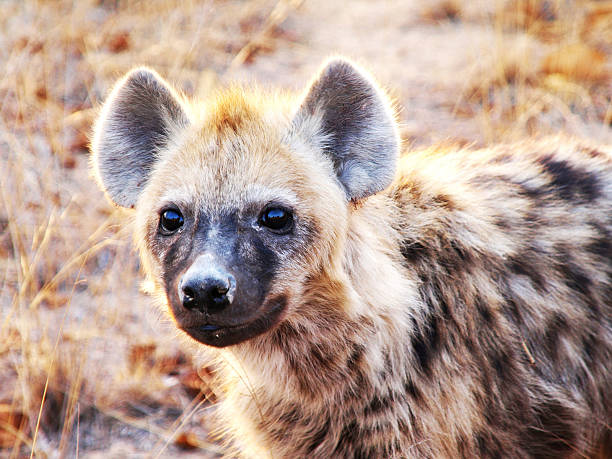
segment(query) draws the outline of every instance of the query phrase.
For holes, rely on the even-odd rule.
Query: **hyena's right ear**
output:
[[[118,82],[107,100],[95,125],[92,143],[93,165],[102,186],[113,202],[124,207],[133,207],[148,178],[158,156],[158,152],[166,146],[174,132],[189,124],[189,118],[180,98],[170,86],[154,71],[144,68],[140,68],[130,72]]]

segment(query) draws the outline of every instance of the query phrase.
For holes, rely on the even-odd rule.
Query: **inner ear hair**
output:
[[[304,122],[306,118],[320,117],[320,135],[324,138],[317,143],[324,145],[323,151],[332,161],[336,174],[346,193],[347,199],[356,201],[376,193],[387,187],[393,179],[399,154],[399,136],[393,108],[388,98],[369,75],[350,61],[343,59],[334,59],[327,62],[307,90],[295,119],[297,123]]]
[[[121,206],[128,207],[134,206],[142,189],[146,183],[160,151],[167,146],[172,135],[179,129],[186,127],[190,121],[182,99],[163,78],[154,71],[143,67],[131,71],[117,83],[107,100],[95,125],[92,146],[92,161],[94,170],[103,188],[112,201]]]

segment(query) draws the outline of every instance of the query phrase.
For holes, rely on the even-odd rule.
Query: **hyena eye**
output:
[[[291,230],[293,222],[293,216],[291,211],[280,207],[269,207],[262,212],[259,219],[259,223],[264,226],[277,233],[284,234]]]
[[[183,224],[184,220],[182,215],[178,209],[166,209],[161,213],[160,220],[160,229],[163,234],[169,234],[173,233],[179,229]]]

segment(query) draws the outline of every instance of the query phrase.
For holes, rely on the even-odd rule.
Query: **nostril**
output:
[[[229,287],[224,285],[222,286],[214,286],[211,290],[211,294],[214,296],[221,297],[226,295],[229,289]]]
[[[227,306],[230,302],[227,294],[229,290],[229,286],[221,283],[217,283],[212,285],[208,288],[207,293],[209,301],[209,307],[212,309],[221,309]]]
[[[189,286],[183,286],[182,289],[184,296],[186,297],[193,298],[191,299],[195,298],[196,294],[194,290]]]
[[[188,285],[184,285],[182,288],[183,295],[183,299],[182,301],[185,308],[190,310],[198,307],[197,294],[193,288]]]

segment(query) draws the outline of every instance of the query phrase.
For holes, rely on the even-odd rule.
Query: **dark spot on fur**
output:
[[[420,401],[422,398],[422,394],[420,390],[415,384],[412,380],[409,380],[404,384],[404,388],[407,394],[412,397],[412,399],[416,402]]]
[[[327,350],[315,345],[313,345],[310,350],[311,362],[315,363],[315,368],[319,371],[324,371],[328,372],[333,371],[334,366],[335,362],[334,354],[328,348]]]
[[[455,204],[451,198],[450,196],[444,194],[440,194],[433,197],[433,201],[436,206],[439,206],[444,208],[447,210],[452,211],[456,208]]]
[[[589,201],[595,201],[600,195],[600,186],[599,179],[593,174],[583,169],[570,165],[567,161],[561,160],[557,160],[552,156],[541,157],[538,162],[542,165],[545,171],[551,175],[552,179],[552,184],[556,189],[560,197],[565,200],[570,201],[578,199]]]
[[[344,386],[342,397],[343,403],[351,403],[356,401],[361,405],[363,402],[363,394],[372,393],[372,386],[368,378],[363,373],[362,369],[357,367],[353,370],[354,376]]]
[[[487,326],[491,326],[494,322],[492,312],[490,307],[486,303],[481,296],[476,296],[475,300],[474,300],[476,308],[482,318]]]
[[[299,331],[291,324],[287,322],[283,322],[275,329],[271,337],[272,343],[277,347],[281,349],[285,347],[290,343],[300,339],[301,336]]]
[[[604,259],[605,261],[612,260],[612,235],[608,229],[601,223],[597,222],[591,222],[590,225],[593,228],[596,235],[586,247],[587,250],[596,257]]]
[[[290,409],[286,409],[282,410],[281,409],[282,413],[279,417],[279,422],[291,426],[299,422],[303,421],[304,415],[298,407],[294,405]]]
[[[376,413],[382,411],[384,407],[384,405],[382,401],[378,396],[374,396],[370,403],[366,408],[365,413],[366,411],[366,414]]]
[[[541,270],[538,263],[533,256],[527,253],[521,253],[508,259],[510,271],[515,273],[515,274],[528,277],[532,282],[538,291],[546,291],[546,281],[541,273]]]
[[[328,434],[330,426],[330,419],[328,418],[322,427],[309,437],[310,442],[307,448],[308,453],[313,453],[316,449],[326,438]]]
[[[569,263],[566,265],[562,265],[562,271],[565,276],[568,287],[588,297],[592,283],[591,279],[585,274],[579,266],[573,263]]]
[[[610,236],[603,236],[599,238],[594,238],[592,242],[587,245],[587,249],[594,255],[606,259],[612,259],[612,244]]]
[[[589,149],[585,150],[588,156],[595,159],[600,158],[607,158],[607,156],[595,149]]]
[[[539,209],[537,210],[529,210],[525,216],[524,219],[525,219],[525,223],[529,225],[529,227],[533,228],[534,229],[538,228],[541,224],[541,217],[539,213]]]
[[[418,365],[425,374],[430,375],[431,371],[432,360],[436,356],[440,342],[440,335],[438,325],[438,318],[431,314],[427,318],[426,324],[418,329],[414,330],[411,340],[412,346]]]
[[[388,349],[384,348],[383,353],[384,367],[380,370],[379,375],[381,380],[385,380],[388,376],[392,374],[392,365],[390,355]]]
[[[360,431],[355,420],[351,420],[349,423],[344,426],[341,432],[339,441],[336,447],[334,452],[340,457],[345,457],[349,450],[351,446],[357,444],[360,435]]]
[[[438,300],[438,305],[440,309],[440,311],[443,317],[449,317],[451,314],[451,312],[447,302],[442,298],[437,298]]]
[[[591,330],[586,333],[582,341],[583,347],[583,352],[586,358],[587,362],[596,362],[601,357],[602,351],[606,346],[603,342],[597,331]]]
[[[567,318],[560,313],[555,313],[549,323],[544,334],[543,339],[547,350],[552,358],[553,362],[559,362],[559,341],[561,336],[569,330],[569,324]]]
[[[409,426],[403,418],[400,418],[398,421],[398,428],[400,432],[407,435],[410,431],[410,427]]]
[[[312,419],[304,414],[297,405],[292,403],[287,406],[281,402],[273,405],[267,409],[265,415],[261,417],[258,423],[261,430],[267,431],[270,436],[276,441],[282,441],[286,439],[287,431],[297,426],[306,426],[312,423]]]
[[[375,449],[370,447],[363,446],[359,448],[356,448],[352,456],[356,459],[374,459],[378,457],[384,457],[379,454],[377,454]]]
[[[406,240],[407,241],[403,241],[400,247],[400,252],[408,264],[414,264],[419,261],[428,256],[428,249],[419,242]]]
[[[477,432],[475,436],[477,447],[481,458],[501,459],[503,457],[502,452],[502,448],[498,441],[497,442],[491,433]]]
[[[296,355],[292,352],[286,354],[286,357],[289,369],[298,382],[298,386],[301,393],[305,396],[311,398],[315,395],[311,386],[311,383],[303,367],[304,363],[303,355]]]
[[[394,449],[390,455],[387,456],[389,457],[393,457],[397,456],[397,453],[402,451],[401,441],[398,439],[396,439],[393,443],[393,449]]]
[[[368,378],[364,374],[362,370],[359,370],[355,377],[355,394],[359,395],[360,394],[368,393],[371,389],[371,385]]]
[[[475,436],[477,445],[482,457],[484,457],[485,453],[487,452],[486,443],[485,437],[483,433],[477,433]]]
[[[457,241],[453,239],[450,244],[455,256],[458,260],[460,264],[464,269],[469,268],[470,265],[474,263],[475,259],[475,251],[469,249],[462,245]]]
[[[394,456],[394,444],[392,443],[387,443],[383,444],[382,449],[381,451],[376,451],[377,456],[373,456],[376,457],[382,457],[389,458]]]
[[[563,457],[572,453],[577,440],[578,434],[575,429],[575,420],[579,417],[569,407],[565,406],[557,400],[545,400],[540,400],[540,405],[536,407],[536,420],[532,425],[528,426],[526,442],[529,444],[529,450],[534,457],[549,458],[554,458]]]
[[[516,325],[522,325],[524,321],[522,317],[521,309],[517,303],[506,293],[505,298],[506,302],[506,306],[502,310],[506,318]]]
[[[365,348],[362,344],[353,343],[352,350],[347,361],[347,368],[352,369],[358,367],[362,363],[364,356],[365,352]]]
[[[557,255],[558,269],[568,288],[584,297],[588,299],[591,307],[591,313],[594,314],[594,318],[598,319],[600,314],[598,301],[593,296],[593,281],[575,261],[571,255],[572,250],[568,247],[561,246],[557,248]]]
[[[382,397],[375,395],[370,402],[369,405],[365,408],[364,413],[367,416],[380,413],[386,411],[393,405],[395,398],[393,393],[390,393]]]
[[[507,231],[511,229],[512,227],[512,223],[506,219],[502,217],[499,217],[495,218],[494,223],[496,226],[502,230]]]
[[[459,432],[456,436],[456,441],[458,448],[458,456],[467,458],[471,455],[471,451],[470,445],[465,435]]]
[[[512,368],[512,363],[510,357],[505,351],[499,351],[493,355],[491,361],[497,375],[499,381],[504,381],[511,372]]]

